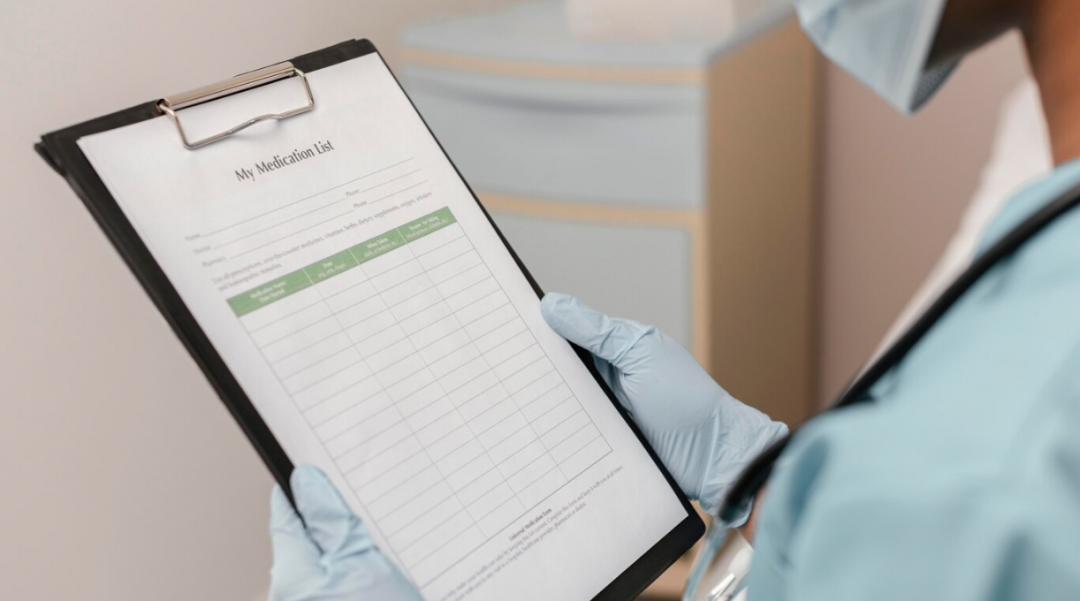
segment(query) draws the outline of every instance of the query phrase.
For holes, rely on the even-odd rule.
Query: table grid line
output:
[[[411,258],[372,275],[368,265],[368,259],[361,263],[356,253],[362,248],[356,245],[356,252],[350,247],[345,249],[365,279],[326,296],[318,284],[337,274],[331,270],[310,273],[305,269],[300,270],[306,276],[309,285],[321,300],[304,306],[249,331],[249,335],[272,325],[281,323],[321,303],[330,311],[330,316],[320,318],[290,333],[259,346],[262,350],[333,319],[338,331],[270,362],[274,366],[335,338],[338,334],[345,334],[346,348],[329,352],[327,355],[291,372],[287,376],[276,376],[279,381],[289,380],[309,372],[312,376],[318,376],[318,372],[312,372],[329,361],[340,362],[345,354],[354,350],[360,359],[321,377],[316,377],[311,382],[299,382],[303,386],[289,394],[295,398],[334,378],[342,381],[345,377],[337,377],[363,363],[369,373],[359,380],[336,389],[300,411],[310,426],[309,414],[345,392],[349,397],[340,397],[333,407],[326,407],[337,411],[312,427],[323,430],[345,414],[356,411],[367,413],[369,410],[358,409],[386,395],[387,405],[336,432],[330,433],[328,438],[319,435],[321,444],[337,464],[350,455],[365,460],[343,472],[357,496],[360,490],[376,491],[371,488],[381,481],[391,486],[366,501],[358,499],[364,505],[373,505],[392,498],[400,488],[415,482],[416,477],[434,478],[433,484],[416,482],[425,486],[419,493],[411,493],[417,501],[428,493],[444,485],[450,491],[444,498],[456,498],[461,508],[448,517],[442,523],[458,518],[461,512],[466,512],[472,523],[427,554],[406,564],[401,556],[430,536],[443,536],[447,533],[431,528],[417,534],[415,539],[406,546],[391,550],[400,565],[411,575],[412,569],[420,565],[465,532],[476,530],[476,537],[483,539],[477,546],[492,539],[486,534],[496,528],[496,532],[506,527],[498,524],[510,524],[561,489],[612,452],[609,444],[598,459],[583,468],[579,459],[573,469],[579,470],[572,478],[567,477],[561,466],[590,447],[596,439],[603,439],[603,435],[597,427],[598,434],[558,462],[551,453],[587,427],[596,423],[590,420],[549,447],[533,423],[563,406],[576,395],[568,390],[570,395],[530,419],[524,410],[559,387],[567,385],[557,367],[548,358],[546,353],[502,376],[497,370],[512,361],[518,361],[524,354],[534,352],[539,345],[518,311],[498,282],[486,261],[477,250],[468,234],[460,224],[457,227],[461,235],[420,252],[408,243],[427,234],[423,232],[410,238],[407,234],[404,242],[384,249],[369,250],[368,253],[379,252],[378,257],[400,251],[402,246],[408,247]],[[357,427],[386,415],[395,414],[394,421],[377,427],[373,435],[364,435],[359,443],[332,454],[327,445],[351,432],[358,432]],[[345,327],[340,315],[363,303],[379,297],[384,307],[373,314]],[[374,292],[361,300],[336,310],[327,300],[366,284],[370,284]],[[518,415],[526,423],[491,443],[490,450],[479,438]],[[554,372],[558,381],[520,407],[516,396]],[[452,485],[449,480],[465,470],[481,466],[475,463],[485,456],[491,467],[459,487]],[[505,397],[466,420],[462,411],[485,395],[505,393]],[[414,474],[398,482],[383,479],[424,454],[428,461]],[[413,269],[411,265],[415,261],[421,272],[381,288],[376,278],[403,268]],[[372,339],[398,326],[401,337],[369,353],[359,348]],[[498,481],[481,493],[470,493],[472,500],[466,505],[458,494],[494,472]],[[427,265],[421,258],[446,250],[444,247],[464,239],[468,248],[450,257],[436,257],[443,260]],[[455,309],[449,301],[481,285],[490,285],[492,279],[496,284],[493,291],[481,291],[480,296]],[[348,391],[374,381],[380,389],[365,396],[365,398],[341,409],[336,409],[339,402],[349,402],[353,393]],[[388,318],[390,324],[358,340],[353,334],[359,327],[379,317]],[[468,434],[465,440],[459,443],[456,440],[449,443],[457,446],[441,452],[438,462],[432,454],[432,447],[451,436],[457,435],[464,429]],[[497,407],[509,408],[509,414],[478,431],[474,426],[479,424],[477,421]],[[489,509],[480,515],[473,513],[473,507],[503,486],[510,497],[500,503],[494,496],[484,503]],[[479,379],[486,377],[496,380],[482,390],[473,394],[459,403],[453,399],[469,386],[475,389]],[[421,516],[427,505],[404,503],[389,507],[392,510],[375,521],[383,521],[403,510],[419,511]],[[434,353],[425,353],[448,338],[463,333],[468,340],[452,349],[438,348]],[[545,371],[523,385],[512,380],[528,370],[535,370],[548,360],[548,366],[539,368]],[[552,484],[558,486],[539,501],[524,503],[518,491],[532,491],[531,496],[544,493]],[[419,299],[423,302],[422,295],[431,294],[439,299],[399,317],[398,312],[403,312]],[[525,509],[516,517],[506,523],[505,514],[506,505],[516,500],[519,506]],[[385,356],[384,359],[394,359],[376,371],[368,361],[387,350],[394,354]],[[545,436],[581,412],[590,417],[580,406],[569,415],[545,430]],[[509,442],[530,430],[534,437],[507,455],[505,453],[519,442]],[[393,462],[382,469],[372,462],[388,453],[406,455],[403,459],[395,455],[387,459]],[[430,428],[451,428],[444,432],[436,430],[437,438],[425,443],[420,436]],[[535,477],[533,473],[539,461],[549,458],[553,467]],[[507,310],[504,308],[509,304],[512,316],[495,324],[484,321],[494,316],[499,319]],[[509,462],[527,462],[517,469],[512,469],[509,476],[503,474],[503,469]],[[457,285],[450,285],[449,294],[443,292],[442,287],[455,279],[466,285],[459,290],[453,290]],[[514,487],[509,483],[517,475],[533,469],[525,476],[532,479],[524,483],[520,477]],[[402,364],[415,361],[422,366],[405,375],[399,373],[411,367]],[[489,451],[503,445],[500,455],[505,455],[496,463]],[[430,582],[458,562],[443,567],[441,564],[429,565],[430,568],[445,568],[426,582]],[[416,390],[412,387],[425,380],[414,379],[425,372],[431,377],[431,383],[420,384]],[[386,302],[386,294],[405,295],[391,305]],[[448,313],[444,318],[430,312],[437,307],[444,306]],[[409,527],[409,524],[395,528],[393,533],[386,537],[388,541]],[[415,286],[422,277],[427,276],[427,285],[422,282],[417,290],[401,288],[407,285]],[[435,406],[444,402],[451,407],[437,416],[430,415],[441,410]],[[361,472],[364,485],[352,485],[351,479]],[[532,459],[522,458],[522,454],[531,449],[540,455]],[[458,326],[442,334],[440,323],[446,322],[446,326],[456,323]],[[413,440],[420,448],[414,451],[406,450],[404,446]],[[414,318],[421,318],[410,326],[411,334],[402,323]],[[353,452],[368,445],[375,453],[364,451],[358,456]],[[548,475],[558,470],[561,476],[561,484]],[[526,345],[518,350],[505,346],[512,342]],[[499,522],[483,521],[497,512],[503,512],[496,518]],[[462,259],[474,252],[479,262],[471,266],[473,259]],[[440,463],[452,458],[452,462],[445,466],[451,469],[445,473]],[[384,375],[395,374],[393,383],[384,382]],[[459,316],[481,313],[467,322]],[[432,366],[444,361],[437,376]],[[412,407],[416,402],[405,404],[415,397],[423,406]],[[456,413],[460,424],[446,420]],[[472,450],[464,451],[470,445],[476,445],[477,453],[474,457]],[[602,447],[594,447],[589,456],[591,459]],[[382,280],[391,283],[397,276],[390,275]],[[311,354],[324,353],[331,348],[328,346]],[[507,356],[498,351],[505,348],[513,353]],[[480,304],[493,302],[501,303],[493,307]],[[492,393],[493,388],[502,387],[502,393]],[[519,331],[517,325],[506,327],[520,321],[523,328]],[[433,231],[440,231],[447,226],[437,225]],[[494,300],[502,293],[506,301]],[[426,394],[433,398],[420,398],[415,395]],[[377,471],[365,473],[374,464]],[[462,361],[471,351],[476,355]],[[321,389],[309,397],[321,396]],[[412,407],[406,416],[404,407]],[[325,269],[335,269],[327,262]],[[399,394],[390,393],[396,386]],[[535,487],[541,480],[544,488]],[[386,442],[374,443],[382,437]],[[438,269],[439,279],[432,272]],[[478,281],[468,281],[475,277],[480,277]],[[426,411],[428,412],[418,419],[417,416]],[[392,231],[403,231],[402,226]],[[413,424],[423,423],[418,429]],[[318,283],[312,274],[318,274]],[[514,382],[514,391],[508,382]],[[435,334],[437,338],[425,340]],[[485,351],[480,348],[492,345]],[[400,350],[390,350],[400,345]],[[349,417],[348,420],[354,421],[356,417]],[[526,333],[527,340],[520,336]],[[483,325],[471,327],[482,322]]]
[[[608,444],[608,451],[584,468],[576,475],[558,488],[521,513],[510,521],[511,524],[518,519],[529,514],[532,508],[538,506],[567,486],[595,465],[612,453]],[[474,548],[452,563],[442,571],[429,578],[424,582],[418,585],[421,589],[437,579],[466,558],[470,553],[496,537],[498,533],[477,544]]]

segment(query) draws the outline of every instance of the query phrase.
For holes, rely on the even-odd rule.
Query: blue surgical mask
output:
[[[946,0],[793,0],[804,30],[826,56],[851,73],[904,113],[909,113],[919,109],[936,91],[957,65],[957,61],[927,70],[925,66],[935,38]]]

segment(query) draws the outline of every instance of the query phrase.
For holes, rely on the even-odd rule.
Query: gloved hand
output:
[[[270,528],[274,556],[269,601],[422,601],[419,592],[377,548],[365,527],[344,502],[331,482],[317,468],[302,465],[295,468],[290,481],[303,523],[280,487],[276,485],[272,493]]]
[[[706,511],[716,514],[727,490],[748,462],[787,432],[787,427],[733,398],[716,383],[685,348],[654,328],[631,321],[611,318],[566,295],[549,293],[542,299],[541,308],[544,319],[561,336],[591,352],[601,375],[630,414],[683,491],[692,500],[698,500]],[[730,526],[738,526],[745,520],[745,516]]]

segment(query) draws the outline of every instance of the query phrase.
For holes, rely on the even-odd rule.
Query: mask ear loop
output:
[[[833,406],[823,413],[872,400],[870,390],[877,381],[902,361],[917,344],[964,295],[993,267],[1016,252],[1020,247],[1038,234],[1055,220],[1080,204],[1080,184],[1045,206],[1012,230],[976,259],[902,336],[847,388]],[[793,431],[762,452],[746,467],[727,494],[719,512],[720,519],[730,522],[745,514],[753,500],[771,475],[774,465],[797,431]]]

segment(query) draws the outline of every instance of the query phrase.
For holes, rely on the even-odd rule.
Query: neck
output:
[[[1054,160],[1058,164],[1080,157],[1080,11],[1075,0],[1030,0],[1030,10],[1025,19],[1024,34],[1027,51],[1033,74],[1038,84],[1050,132]]]

